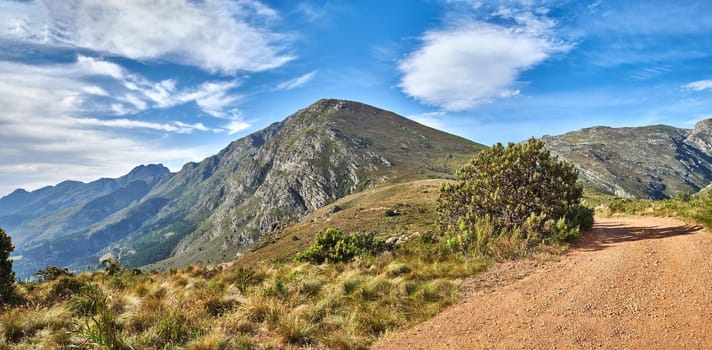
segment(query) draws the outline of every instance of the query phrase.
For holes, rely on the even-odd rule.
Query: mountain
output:
[[[150,191],[157,183],[170,177],[169,169],[161,165],[142,165],[133,169],[130,173],[116,179],[103,178],[89,183],[74,181],[65,181],[55,186],[49,186],[30,192],[20,189],[0,199],[0,226],[11,232],[14,244],[19,245],[40,237],[51,237],[61,235],[65,232],[86,226],[96,222],[140,199]]]
[[[558,136],[547,136],[543,138],[552,153],[575,164],[588,188],[595,191],[626,197],[634,197],[658,199],[670,197],[679,192],[695,193],[712,183],[712,118],[697,123],[694,129],[683,129],[662,125],[627,128],[592,127]]]
[[[49,256],[24,254],[26,248],[42,243],[60,240],[76,232],[84,231],[113,214],[138,201],[146,195],[158,184],[170,178],[170,170],[161,165],[142,165],[133,169],[130,173],[116,179],[103,178],[89,183],[74,181],[65,181],[55,186],[50,186],[31,192],[20,189],[0,199],[0,224],[11,236],[16,249],[14,269],[20,277],[25,277],[43,266],[60,263],[53,261]]]
[[[453,135],[432,129],[390,112],[360,103],[340,100],[320,100],[280,122],[233,142],[217,154],[198,163],[188,163],[180,171],[157,183],[139,200],[115,212],[102,211],[105,216],[102,220],[65,235],[51,236],[40,225],[30,241],[24,239],[15,252],[24,257],[16,262],[25,274],[33,272],[49,263],[77,267],[95,265],[99,256],[110,253],[133,266],[142,266],[166,259],[168,265],[182,265],[200,260],[210,262],[230,260],[264,234],[284,227],[313,211],[349,194],[386,183],[397,183],[419,179],[452,177],[455,170],[483,146]],[[9,196],[18,201],[25,201],[25,192],[16,192]],[[8,230],[14,239],[15,232]]]

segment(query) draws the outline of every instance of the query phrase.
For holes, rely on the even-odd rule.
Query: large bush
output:
[[[583,192],[582,186],[577,182],[578,174],[572,165],[552,157],[542,141],[531,139],[527,142],[505,146],[498,144],[478,154],[458,172],[459,182],[442,185],[439,201],[439,224],[442,230],[449,234],[449,246],[463,248],[468,245],[483,248],[491,241],[504,235],[534,243],[550,237],[562,240],[569,240],[575,237],[580,229],[588,229],[592,223],[592,210],[581,206],[580,202]]]

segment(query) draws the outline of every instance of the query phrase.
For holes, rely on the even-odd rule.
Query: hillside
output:
[[[199,261],[210,262],[227,261],[268,232],[277,231],[313,211],[349,194],[386,183],[397,183],[420,179],[452,177],[455,170],[483,146],[424,126],[390,112],[356,102],[336,100],[321,100],[262,130],[235,141],[216,155],[197,163],[188,163],[180,171],[159,183],[140,199],[94,223],[61,236],[35,240],[29,244],[18,245],[17,254],[23,256],[16,266],[23,265],[20,275],[30,273],[49,264],[66,265],[78,268],[96,264],[99,256],[110,253],[132,266],[142,266],[166,259],[170,265],[183,265]],[[46,233],[41,227],[34,235],[41,237]]]
[[[447,180],[432,179],[380,186],[352,194],[338,200],[311,213],[295,223],[266,235],[259,240],[257,245],[237,258],[234,263],[241,266],[254,266],[271,261],[288,261],[296,252],[304,250],[314,239],[317,233],[328,228],[335,228],[348,233],[364,232],[375,233],[380,240],[392,237],[414,238],[432,233],[436,217],[435,209],[440,185]]]
[[[547,136],[543,138],[552,153],[575,164],[579,170],[583,181],[590,190],[627,197],[635,197],[659,199],[673,196],[679,192],[695,193],[712,183],[712,119],[698,122],[694,129],[681,129],[663,125],[629,128],[592,127],[558,136]]]

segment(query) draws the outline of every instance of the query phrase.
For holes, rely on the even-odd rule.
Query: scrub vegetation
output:
[[[332,349],[364,349],[380,337],[428,319],[458,300],[462,281],[505,259],[518,258],[537,251],[560,251],[592,223],[591,211],[580,204],[582,193],[572,166],[551,158],[541,142],[533,140],[521,145],[498,146],[479,154],[459,172],[460,181],[428,180],[383,187],[347,197],[258,244],[254,251],[231,263],[218,265],[195,264],[184,268],[150,273],[127,269],[119,260],[106,260],[104,271],[76,275],[53,266],[37,272],[35,282],[22,284],[15,288],[20,304],[5,309],[0,317],[0,348],[153,349],[227,349],[324,347]],[[549,194],[547,190],[559,191],[559,195]]]

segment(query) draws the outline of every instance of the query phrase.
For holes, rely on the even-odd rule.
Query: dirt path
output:
[[[374,345],[374,349],[585,349],[599,348],[620,349],[712,349],[712,234],[674,219],[652,218],[598,219],[593,230],[561,259],[542,264],[528,263],[529,274],[521,279],[513,278],[498,285],[476,284],[461,303],[453,306],[434,318],[398,334],[391,335]]]

